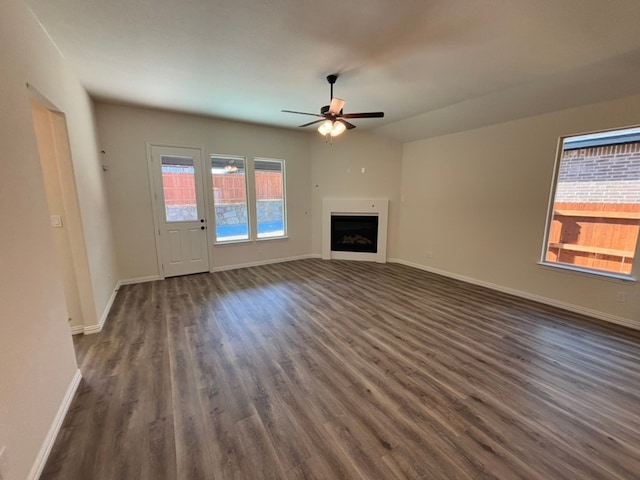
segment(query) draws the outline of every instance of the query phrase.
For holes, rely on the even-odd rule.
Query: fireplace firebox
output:
[[[331,251],[352,252],[377,253],[378,245],[378,215],[331,215]]]

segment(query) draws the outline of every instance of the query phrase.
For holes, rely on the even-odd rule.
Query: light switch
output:
[[[51,223],[51,226],[55,228],[61,228],[62,226],[62,217],[59,215],[51,215],[50,219]]]

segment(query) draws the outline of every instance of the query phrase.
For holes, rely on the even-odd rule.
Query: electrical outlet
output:
[[[617,302],[623,303],[626,302],[627,298],[627,293],[623,291],[619,291],[617,294]]]

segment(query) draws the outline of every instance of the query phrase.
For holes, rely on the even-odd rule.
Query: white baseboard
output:
[[[151,276],[138,277],[121,280],[118,282],[118,286],[129,285],[134,284],[143,283],[160,280],[164,278],[156,274]]]
[[[84,325],[83,332],[85,335],[94,334],[101,332],[103,328],[113,303],[116,297],[118,291],[121,285],[121,281],[118,281],[104,309],[98,324],[96,325]]]
[[[597,319],[638,330],[640,330],[640,324],[629,319],[622,317],[591,309],[578,305],[568,303],[546,297],[484,281],[461,275],[437,269],[399,259],[388,259],[389,262],[400,264],[432,273],[440,275],[487,288],[504,293],[552,306],[576,313],[588,316]]]
[[[36,480],[40,477],[63,422],[69,408],[82,378],[79,368],[74,375],[61,403],[57,413],[37,456],[35,461],[27,478],[29,480]]]
[[[320,257],[312,254],[299,255],[301,256],[288,257],[275,259],[263,260],[254,262],[216,267],[214,267],[209,271],[212,273],[229,270],[239,269],[270,264],[287,262],[291,261],[307,259],[312,258],[318,258]]]

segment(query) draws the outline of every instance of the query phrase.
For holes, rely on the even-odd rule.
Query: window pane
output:
[[[256,159],[254,163],[256,194],[257,228],[257,238],[264,238],[284,236],[286,229],[285,221],[284,188],[284,162],[280,160]]]
[[[161,156],[163,189],[166,221],[171,222],[198,221],[198,217],[195,184],[194,158],[188,157]]]
[[[545,262],[567,264],[603,272],[631,275],[640,226],[640,129],[629,129],[567,138],[563,142],[548,239]]]
[[[215,210],[216,234],[216,241],[220,242],[249,239],[245,166],[245,159],[241,157],[231,157],[211,156],[211,168],[212,182]]]

